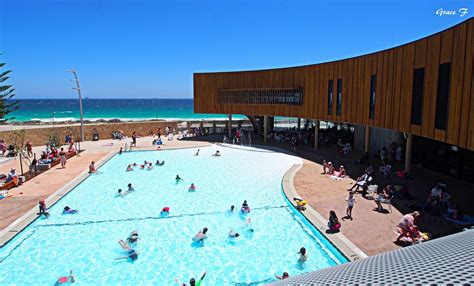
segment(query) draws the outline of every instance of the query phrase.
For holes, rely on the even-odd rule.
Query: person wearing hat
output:
[[[399,228],[400,233],[396,240],[393,242],[398,243],[399,243],[401,239],[402,238],[406,236],[410,237],[414,242],[415,240],[414,236],[413,238],[412,230],[416,227],[415,223],[416,219],[421,215],[418,211],[414,211],[414,212],[404,215],[396,226]]]

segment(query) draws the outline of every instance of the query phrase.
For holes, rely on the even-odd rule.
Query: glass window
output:
[[[336,115],[341,115],[342,105],[342,79],[338,79],[337,82],[337,94],[336,111]]]
[[[448,114],[449,95],[450,87],[451,63],[445,63],[439,65],[438,84],[436,106],[435,128],[437,129],[446,130]]]
[[[420,125],[422,120],[422,111],[424,84],[424,68],[419,68],[414,70],[413,84],[412,99],[411,120],[411,124]]]
[[[329,80],[328,95],[328,115],[332,115],[332,111],[333,95],[333,80]]]
[[[376,75],[371,75],[370,92],[370,100],[369,113],[369,117],[370,119],[374,119],[375,117],[375,109],[376,91]]]

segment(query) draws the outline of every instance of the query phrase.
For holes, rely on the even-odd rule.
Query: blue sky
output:
[[[445,1],[428,0],[328,1],[271,0],[160,1],[38,0],[0,0],[0,58],[13,71],[10,83],[15,85],[18,98],[72,98],[76,96],[66,70],[73,67],[78,69],[84,95],[93,98],[192,98],[192,73],[197,72],[261,69],[317,63],[364,54],[402,44],[450,27],[474,15],[474,1],[451,0]],[[439,16],[434,13],[440,8],[450,11],[468,7],[468,15]]]

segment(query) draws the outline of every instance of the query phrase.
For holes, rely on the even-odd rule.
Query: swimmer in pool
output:
[[[198,149],[196,153],[195,152],[194,156],[198,156],[200,151],[200,149]]]
[[[206,234],[208,230],[208,229],[206,226],[204,229],[200,231],[194,236],[192,240],[196,242],[203,242],[206,238],[207,240],[207,234]]]
[[[235,206],[233,205],[232,204],[229,210],[230,213],[233,213],[235,209]]]
[[[128,188],[127,192],[130,193],[130,192],[134,192],[135,190],[130,182],[127,187],[128,187]]]
[[[78,212],[78,210],[72,209],[68,206],[65,206],[63,210],[62,214],[74,214]]]
[[[136,244],[140,238],[139,237],[138,231],[136,230],[135,230],[131,232],[127,238],[127,241],[129,245]]]
[[[218,157],[221,156],[220,152],[218,149],[215,154],[212,155]]]
[[[120,240],[119,243],[123,250],[125,250],[127,254],[128,255],[116,258],[116,260],[123,259],[129,259],[132,261],[133,261],[137,260],[138,256],[139,253],[130,246],[123,240]]]
[[[185,181],[178,175],[176,175],[175,181],[176,179],[176,184],[177,184],[181,181]]]
[[[241,212],[244,213],[249,213],[250,211],[250,207],[249,207],[247,202],[245,199],[244,201],[241,208]]]
[[[196,187],[193,182],[188,189],[189,192],[195,192],[196,191]]]
[[[133,171],[133,169],[132,165],[129,164],[126,170],[127,171]]]
[[[300,254],[298,261],[300,263],[301,263],[305,262],[308,258],[308,257],[306,253],[306,249],[303,247],[301,247],[299,252],[297,253]]]
[[[65,276],[58,278],[58,279],[55,284],[56,285],[62,285],[68,283],[74,283],[75,281],[75,277],[72,270],[70,270],[69,276]]]
[[[250,232],[254,232],[254,229],[252,227],[252,222],[251,218],[248,218],[247,221],[247,227]]]
[[[229,238],[236,238],[240,236],[240,234],[236,232],[231,228],[230,227],[229,235],[228,233]]]
[[[148,168],[147,166],[148,170],[154,169],[153,168],[153,167],[152,163],[149,163]]]
[[[162,217],[168,216],[170,211],[170,208],[168,207],[163,207],[163,208],[160,214]]]
[[[206,274],[206,271],[205,271],[199,280],[196,282],[194,278],[191,278],[189,284],[191,286],[200,286]],[[175,282],[178,283],[179,286],[187,286],[187,284],[181,282],[176,278],[175,277]]]
[[[289,274],[287,272],[283,272],[282,276],[279,276],[275,275],[276,278],[280,280],[283,280],[289,278]]]

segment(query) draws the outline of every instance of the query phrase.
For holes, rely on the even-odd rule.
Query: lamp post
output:
[[[83,114],[82,99],[80,85],[79,79],[77,76],[76,70],[73,68],[70,70],[65,71],[73,73],[74,77],[75,78],[71,80],[76,82],[76,87],[74,88],[73,86],[73,89],[76,89],[78,93],[79,99],[80,116],[81,134],[81,140],[83,143],[84,139],[84,133],[83,118]],[[80,146],[79,144],[79,148],[80,150]]]

